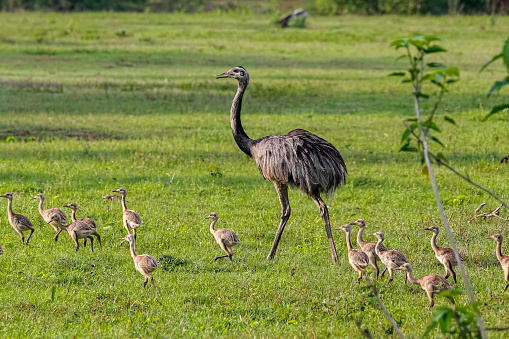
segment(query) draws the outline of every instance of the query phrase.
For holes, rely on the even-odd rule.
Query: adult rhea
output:
[[[333,195],[337,187],[344,184],[347,172],[345,164],[341,155],[333,145],[325,140],[305,130],[297,129],[292,131],[287,134],[273,135],[254,140],[248,137],[241,124],[241,106],[243,96],[249,83],[249,74],[242,65],[232,68],[226,72],[216,75],[216,78],[233,78],[238,80],[238,88],[231,107],[230,120],[234,139],[241,150],[246,154],[254,159],[264,179],[273,183],[278,194],[281,206],[281,220],[271,249],[267,258],[273,259],[284,228],[290,216],[291,212],[288,196],[288,186],[297,188],[312,198],[318,207],[321,216],[324,222],[329,244],[333,263],[338,261],[332,234],[327,206],[321,197],[321,193],[329,193]]]

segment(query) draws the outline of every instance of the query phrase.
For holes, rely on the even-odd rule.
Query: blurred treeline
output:
[[[265,0],[129,0],[0,0],[0,7],[2,11],[20,11],[24,10],[53,11],[100,11],[159,12],[184,12],[189,13],[219,11],[235,11],[257,13],[281,13],[301,7],[314,15],[330,15],[353,14],[367,15],[386,14],[403,14],[407,15],[416,14],[431,15],[452,14],[509,14],[509,0]]]

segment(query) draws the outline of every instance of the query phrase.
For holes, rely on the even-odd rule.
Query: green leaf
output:
[[[450,79],[446,81],[447,84],[454,83],[460,81],[457,79]]]
[[[445,147],[445,146],[439,139],[434,136],[430,136],[430,139],[434,141],[443,147]]]
[[[503,56],[501,52],[500,54],[496,55],[482,66],[479,72],[481,72],[489,66],[490,64],[499,59]]]
[[[390,74],[387,75],[390,76],[404,76],[407,74],[404,72],[394,72]]]
[[[425,52],[428,54],[442,52],[446,52],[446,50],[439,46],[432,46],[425,49]]]
[[[438,319],[438,323],[441,331],[443,334],[447,333],[448,326],[449,320],[452,317],[450,313],[448,312],[444,314],[443,315],[443,316]]]
[[[455,120],[451,117],[447,115],[444,115],[444,120],[450,123],[455,125],[456,124]]]
[[[402,135],[401,141],[402,143],[408,141],[410,138],[411,131],[409,129],[405,129],[405,130]]]
[[[429,95],[419,92],[415,93],[414,91],[414,95],[417,97],[421,97],[426,99],[429,98]]]
[[[483,120],[486,121],[488,118],[497,113],[504,110],[509,109],[509,104],[501,104],[503,105],[494,106],[490,112]]]
[[[418,152],[417,148],[413,146],[410,146],[409,143],[406,143],[406,144],[402,146],[399,150],[401,152]]]
[[[509,84],[509,76],[507,76],[507,77],[500,81],[496,81],[489,91],[488,96],[491,96],[494,92],[498,92],[501,88],[508,84]]]
[[[422,51],[425,47],[424,46],[424,42],[416,40],[418,39],[416,38],[408,40],[408,43],[414,46],[418,51]]]
[[[425,74],[421,79],[421,81],[425,81],[431,79],[431,78],[433,74],[434,73],[428,73],[430,74]]]
[[[503,62],[509,72],[509,37],[505,42],[502,53],[503,58]]]
[[[438,132],[442,132],[441,131],[438,126],[437,126],[435,122],[431,121],[426,121],[421,124],[424,126],[424,127],[432,129]]]
[[[428,35],[424,37],[425,40],[429,42],[436,41],[440,41],[440,38],[434,36]]]
[[[450,67],[446,69],[445,72],[448,75],[453,75],[459,77],[460,75],[459,69],[456,67]]]
[[[426,64],[430,67],[434,68],[447,69],[447,66],[445,64],[433,62],[431,63]]]

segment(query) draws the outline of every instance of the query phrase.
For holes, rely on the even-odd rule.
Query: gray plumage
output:
[[[238,89],[233,101],[230,113],[230,119],[233,136],[237,144],[242,151],[254,159],[264,179],[273,183],[279,196],[281,207],[281,219],[268,259],[273,259],[283,231],[290,216],[291,210],[288,198],[288,186],[297,188],[312,198],[318,207],[325,226],[333,262],[337,262],[337,255],[332,234],[327,206],[321,198],[321,194],[330,194],[332,198],[337,187],[344,184],[347,172],[346,167],[341,155],[334,146],[325,140],[305,130],[297,129],[285,134],[269,136],[254,140],[249,138],[242,127],[240,116],[243,96],[249,83],[249,73],[241,66],[237,66],[224,73],[216,75],[217,78],[233,78],[238,80]]]
[[[220,246],[223,251],[227,253],[226,255],[214,257],[213,262],[220,258],[228,257],[233,265],[233,258],[232,260],[233,253],[231,248],[241,243],[237,235],[234,231],[225,228],[216,230],[214,227],[217,222],[219,218],[217,212],[213,212],[204,219],[212,219],[210,226],[210,231],[213,235],[216,241]]]
[[[26,241],[26,245],[28,245],[34,231],[34,227],[31,222],[25,215],[13,213],[12,207],[13,193],[9,192],[1,196],[0,197],[4,197],[8,199],[8,204],[7,208],[8,220],[10,224],[13,228],[21,237],[23,243],[25,244],[25,239],[23,231],[30,231],[31,233]]]
[[[68,220],[64,212],[57,208],[52,208],[44,210],[43,206],[45,198],[43,193],[38,193],[33,199],[38,199],[40,200],[38,208],[40,214],[43,218],[45,222],[51,225],[54,229],[56,233],[54,239],[57,242],[59,235],[63,230],[59,227],[57,222],[51,218],[55,215],[59,215],[62,224],[67,224]]]

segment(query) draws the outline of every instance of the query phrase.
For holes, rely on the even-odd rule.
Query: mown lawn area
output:
[[[254,162],[239,150],[230,133],[229,110],[237,86],[234,80],[215,80],[213,76],[239,64],[249,70],[251,81],[242,105],[244,129],[253,139],[302,127],[333,143],[344,157],[349,172],[346,185],[338,191],[329,209],[333,228],[363,217],[367,223],[367,232],[384,231],[388,248],[401,250],[408,257],[417,277],[430,273],[445,274],[443,267],[436,259],[429,243],[431,233],[421,229],[441,222],[417,155],[398,152],[404,119],[414,116],[411,88],[386,74],[407,69],[405,60],[395,60],[401,54],[388,46],[392,40],[423,34],[437,35],[448,52],[436,55],[432,60],[460,68],[462,78],[446,95],[439,116],[443,149],[433,144],[433,150],[443,152],[455,168],[509,201],[509,165],[498,162],[509,153],[507,112],[485,122],[481,121],[493,105],[509,101],[507,91],[490,98],[486,95],[492,83],[506,76],[500,63],[479,74],[480,66],[501,50],[509,25],[508,17],[310,17],[307,29],[281,29],[271,23],[271,17],[233,13],[192,15],[91,13],[86,14],[0,13],[0,194],[14,192],[14,211],[29,216],[36,229],[29,246],[23,246],[4,215],[0,219],[0,242],[5,252],[0,259],[0,337],[144,337],[303,337],[360,338],[362,329],[368,329],[375,338],[396,337],[364,281],[357,285],[356,274],[348,263],[344,233],[334,232],[340,263],[333,265],[323,225],[314,202],[296,190],[290,193],[292,213],[273,262],[266,260],[280,217],[280,205],[273,185],[262,179]],[[444,169],[435,168],[441,195],[476,295],[487,328],[509,325],[509,294],[503,294],[503,273],[495,255],[495,242],[484,237],[500,232],[507,237],[507,221],[491,220],[466,223],[479,203],[487,202],[486,210],[498,207],[497,202]],[[416,285],[404,284],[404,274],[398,270],[390,287],[378,281],[381,297],[408,338],[420,338],[432,318],[425,293]],[[53,241],[54,230],[42,220],[33,197],[44,190],[47,208],[79,203],[78,217],[93,217],[104,242],[92,254],[87,246],[76,253],[68,233]],[[124,233],[120,201],[104,201],[101,196],[121,187],[127,188],[128,207],[140,213],[144,224],[138,231],[137,251],[162,260],[154,275],[158,290],[142,287],[143,278],[135,269],[127,246],[118,247]],[[235,230],[243,244],[234,249],[234,268],[227,259],[211,262],[214,256],[223,254],[209,232],[209,221],[203,219],[215,210],[220,216],[218,226]],[[445,232],[441,232],[438,245],[449,247]],[[456,119],[456,126],[442,121],[444,113]],[[507,338],[507,332],[490,332],[490,338]],[[448,304],[447,299],[437,298],[435,308]],[[0,208],[5,212],[8,200],[0,199]],[[466,305],[469,299],[463,294],[457,303]],[[458,272],[458,289],[465,287]],[[441,338],[438,328],[430,336]]]

